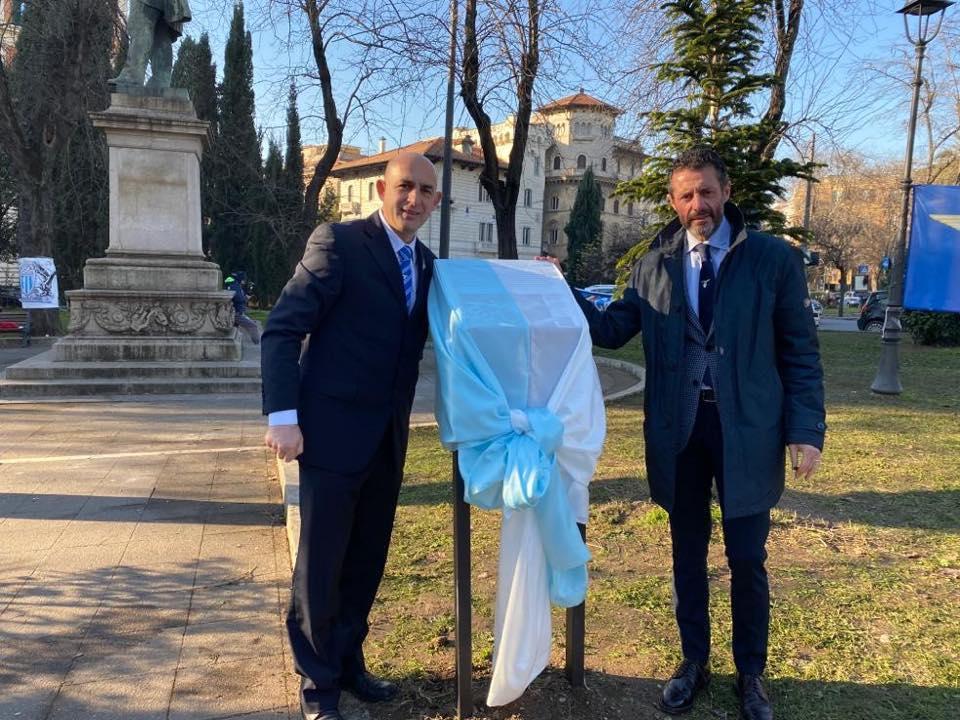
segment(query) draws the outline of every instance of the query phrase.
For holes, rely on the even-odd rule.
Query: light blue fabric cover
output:
[[[529,328],[512,297],[488,263],[480,260],[441,260],[436,263],[428,301],[431,333],[437,360],[438,391],[435,409],[443,447],[459,453],[459,468],[465,483],[464,501],[485,509],[520,510],[533,507],[549,570],[551,603],[563,607],[574,607],[585,600],[590,555],[581,537],[561,479],[555,453],[563,441],[563,424],[547,407],[525,408],[530,364]],[[492,306],[489,301],[490,288],[498,289],[501,301]],[[501,378],[510,378],[506,389],[501,383]]]

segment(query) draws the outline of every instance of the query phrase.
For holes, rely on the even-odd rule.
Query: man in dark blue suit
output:
[[[391,159],[377,185],[383,209],[365,220],[319,226],[311,235],[303,257],[269,317],[262,338],[263,410],[270,418],[265,443],[287,462],[299,458],[301,530],[287,625],[296,670],[301,676],[301,710],[308,720],[342,720],[337,707],[342,688],[370,703],[395,697],[397,686],[367,673],[362,646],[368,631],[368,616],[384,570],[407,448],[409,419],[427,330],[427,293],[435,257],[415,236],[441,199],[432,163],[423,156],[406,152]]]
[[[745,720],[772,720],[773,710],[763,682],[767,653],[770,604],[765,549],[770,527],[770,512],[784,490],[784,461],[787,448],[795,476],[809,478],[819,466],[826,428],[823,384],[818,342],[800,254],[783,240],[747,228],[743,214],[731,201],[731,185],[724,162],[714,150],[700,146],[684,152],[673,162],[666,196],[678,216],[659,233],[649,252],[636,263],[623,297],[600,312],[575,292],[596,345],[617,349],[640,332],[647,364],[644,430],[647,469],[652,499],[669,512],[672,543],[675,609],[683,659],[663,689],[657,705],[668,714],[686,713],[709,681],[710,630],[707,556],[712,524],[710,504],[714,484],[722,515],[722,530],[731,579],[732,644],[741,717]]]

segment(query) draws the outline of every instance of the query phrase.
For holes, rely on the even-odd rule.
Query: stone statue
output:
[[[147,62],[151,65],[151,77],[146,87],[161,89],[170,87],[173,59],[172,45],[182,33],[182,24],[191,20],[191,11],[187,0],[130,0],[127,21],[129,43],[126,61],[119,76],[110,81],[111,85],[143,86]]]

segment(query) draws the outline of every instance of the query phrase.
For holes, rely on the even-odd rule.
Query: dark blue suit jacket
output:
[[[428,329],[426,303],[435,257],[422,243],[417,243],[417,299],[412,313],[407,313],[399,264],[377,213],[364,220],[319,226],[310,237],[302,259],[267,320],[261,344],[264,413],[296,408],[304,440],[303,463],[340,473],[356,473],[369,465],[387,430],[391,428],[400,471],[406,449],[409,418],[422,353]]]

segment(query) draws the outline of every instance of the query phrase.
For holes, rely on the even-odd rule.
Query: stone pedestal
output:
[[[105,130],[109,150],[110,220],[107,256],[86,261],[83,290],[67,292],[71,313],[69,335],[53,346],[52,360],[67,362],[119,361],[227,361],[240,359],[240,343],[233,323],[232,292],[223,290],[220,267],[203,259],[201,242],[200,161],[207,136],[207,123],[198,120],[185,91],[176,89],[153,92],[146,90],[112,95],[108,110],[91,114],[94,125]]]
[[[109,150],[110,228],[107,256],[86,261],[83,289],[66,293],[70,306],[70,332],[46,352],[7,368],[5,379],[0,380],[0,398],[14,398],[135,395],[146,393],[258,392],[260,384],[259,348],[243,345],[233,322],[232,292],[223,290],[220,267],[204,259],[201,246],[200,160],[207,137],[207,123],[198,120],[185,90],[153,91],[135,87],[111,96],[111,106],[106,111],[92,114],[93,123],[105,131]]]

